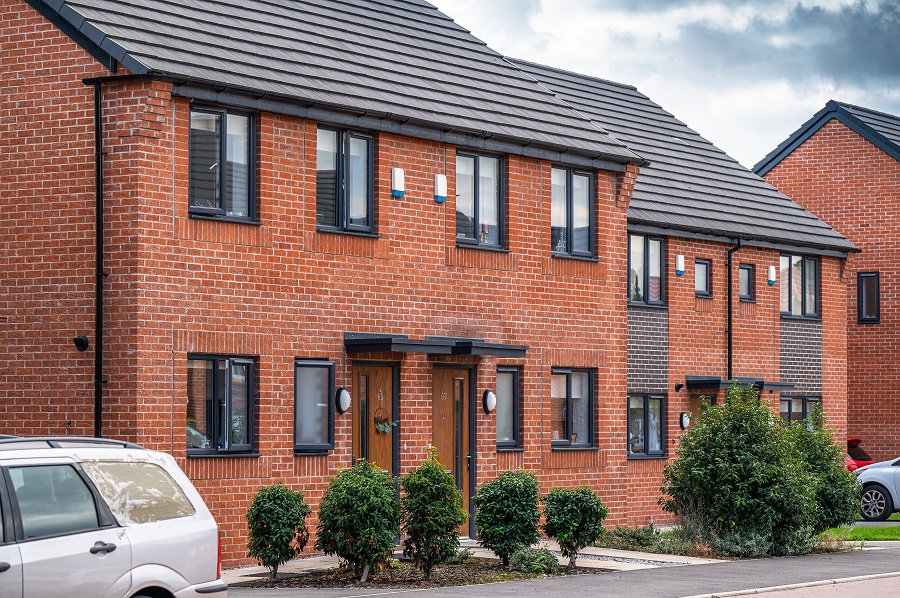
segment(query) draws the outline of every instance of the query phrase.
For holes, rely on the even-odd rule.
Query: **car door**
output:
[[[0,597],[7,598],[22,598],[22,564],[18,546],[15,541],[14,529],[11,511],[5,488],[0,478]]]
[[[126,596],[131,584],[131,552],[126,529],[111,523],[111,517],[78,470],[71,464],[60,463],[47,465],[11,466],[5,471],[17,510],[16,524],[23,579],[22,593],[30,598],[60,596],[62,588],[67,598],[90,598]]]

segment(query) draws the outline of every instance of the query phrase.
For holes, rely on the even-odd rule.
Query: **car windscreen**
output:
[[[159,465],[143,462],[94,461],[82,462],[83,469],[91,479],[117,519],[121,524],[144,523],[172,519],[193,515],[195,511],[193,506],[176,481]]]

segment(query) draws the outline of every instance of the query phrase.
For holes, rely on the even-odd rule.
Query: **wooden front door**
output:
[[[365,459],[395,475],[399,472],[394,458],[396,439],[398,435],[398,417],[394,410],[393,366],[388,365],[353,365],[353,436],[352,440],[354,461],[358,459]]]
[[[432,443],[437,449],[438,459],[453,476],[463,496],[463,507],[470,515],[471,479],[474,472],[474,449],[472,442],[470,419],[470,370],[464,369],[434,368],[433,373]],[[461,533],[469,535],[471,527],[468,521],[461,529]]]

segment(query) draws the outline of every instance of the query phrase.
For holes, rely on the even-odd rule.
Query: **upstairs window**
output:
[[[189,454],[248,452],[252,449],[254,418],[254,362],[247,358],[212,356],[191,356],[188,360],[187,449]]]
[[[594,404],[593,383],[594,378],[592,370],[583,370],[553,369],[551,379],[550,411],[551,415],[551,444],[554,448],[577,447],[593,447],[593,437]]]
[[[818,277],[818,260],[813,257],[807,257],[795,255],[781,255],[780,260],[780,306],[781,312],[786,315],[806,317],[818,317],[818,294],[819,290]]]
[[[249,220],[255,219],[254,193],[254,120],[251,115],[212,108],[192,108],[190,115],[189,165],[189,211],[192,215]]]
[[[316,207],[316,224],[319,229],[363,233],[374,233],[374,141],[372,137],[361,133],[324,128],[319,128],[317,134]]]
[[[751,302],[755,301],[755,266],[750,264],[740,264],[739,269],[739,297],[740,301]]]
[[[502,207],[501,184],[501,160],[495,157],[479,155],[458,154],[456,169],[456,239],[461,244],[478,244],[498,247],[502,245]]]
[[[857,290],[858,294],[857,298],[858,318],[858,323],[876,323],[880,322],[880,281],[878,272],[860,272],[857,276]]]
[[[629,283],[628,296],[630,302],[657,305],[662,305],[664,301],[663,290],[664,286],[663,253],[663,239],[659,238],[633,234],[629,236]]]
[[[595,236],[592,197],[593,182],[590,174],[560,167],[552,167],[551,172],[551,249],[553,253],[578,257],[593,257]]]
[[[698,258],[695,262],[695,294],[699,297],[711,297],[711,263],[709,259],[704,259]]]

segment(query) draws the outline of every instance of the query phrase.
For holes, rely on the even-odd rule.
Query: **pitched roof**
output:
[[[586,115],[648,160],[649,164],[641,168],[628,213],[629,224],[632,228],[661,229],[669,234],[682,234],[718,237],[726,241],[740,239],[747,244],[785,246],[843,253],[857,249],[831,228],[731,158],[642,94],[634,87],[523,61],[511,59],[512,63],[530,74],[577,110]]]
[[[823,126],[832,119],[836,119],[885,152],[896,160],[900,161],[900,117],[832,100],[815,115],[753,167],[754,172],[762,177],[795,149],[809,138]]]
[[[643,161],[639,156],[551,94],[425,0],[306,0],[299,2],[269,0],[27,0],[33,6],[107,65],[117,61],[134,74],[163,75],[175,81],[175,93],[206,99],[245,101],[248,96],[266,102],[265,107],[278,112],[277,103],[291,103],[295,114],[314,115],[329,114],[367,128],[410,134],[427,130],[450,142],[503,149],[526,155],[548,154],[552,160],[571,155],[579,162],[604,166]]]

